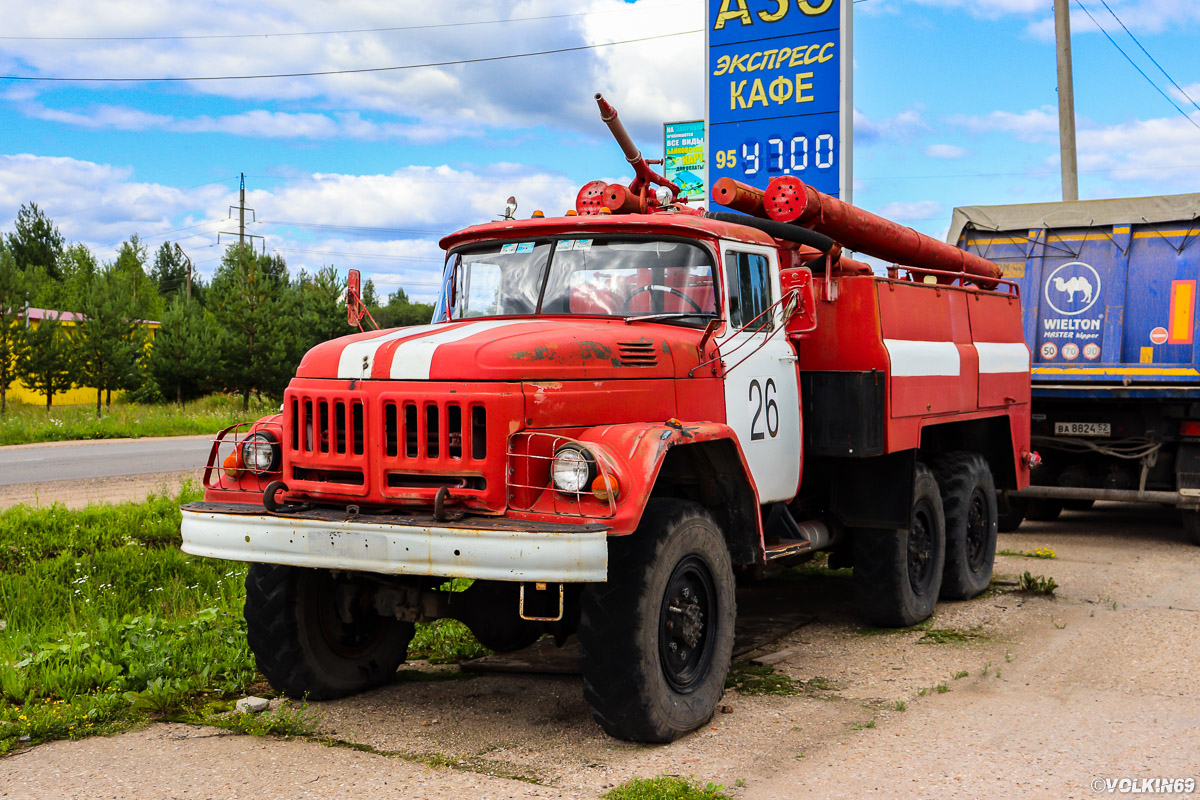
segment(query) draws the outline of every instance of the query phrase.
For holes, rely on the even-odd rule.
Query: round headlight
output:
[[[274,471],[277,467],[278,452],[275,441],[269,434],[262,432],[256,432],[243,441],[241,446],[242,460],[245,469],[258,473],[265,473]]]
[[[576,445],[567,445],[556,451],[551,468],[552,483],[559,491],[578,494],[587,491],[594,476],[595,460],[591,453]]]

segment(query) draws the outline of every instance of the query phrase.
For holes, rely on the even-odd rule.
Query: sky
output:
[[[629,182],[629,167],[597,115],[594,92],[609,98],[647,157],[661,158],[664,122],[704,118],[705,69],[703,0],[516,0],[229,2],[222,0],[47,0],[6,5],[0,46],[0,232],[11,231],[21,204],[36,201],[70,242],[83,242],[105,263],[134,232],[153,250],[166,241],[179,242],[202,276],[210,276],[236,231],[239,178],[244,175],[254,246],[283,255],[291,271],[359,268],[383,295],[402,287],[412,298],[432,300],[441,268],[440,237],[462,227],[498,218],[511,194],[522,218],[537,209],[554,216],[572,207],[578,187],[594,179]],[[942,238],[955,206],[1061,200],[1052,0],[861,0],[854,4],[854,204]],[[1075,0],[1071,18],[1081,199],[1200,192],[1200,17],[1200,3],[1173,0]],[[334,74],[248,79],[184,80],[318,72]],[[39,79],[84,78],[132,79],[90,82]],[[752,8],[774,8],[764,0],[748,0]]]

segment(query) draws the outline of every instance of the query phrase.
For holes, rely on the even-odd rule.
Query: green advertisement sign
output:
[[[700,120],[668,123],[664,124],[664,177],[678,185],[681,190],[681,194],[691,200],[705,200],[705,122]]]

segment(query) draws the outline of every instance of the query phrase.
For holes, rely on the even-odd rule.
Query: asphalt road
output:
[[[172,472],[203,468],[211,446],[211,436],[157,438],[72,442],[0,447],[0,486],[6,486],[57,481],[91,479]]]

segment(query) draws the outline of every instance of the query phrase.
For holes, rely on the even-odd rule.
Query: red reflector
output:
[[[1200,437],[1200,420],[1192,420],[1190,421],[1183,421],[1180,425],[1180,436]]]

